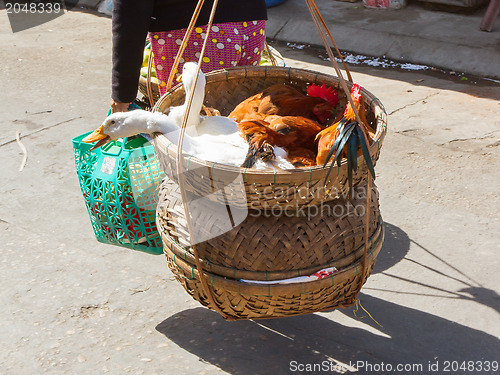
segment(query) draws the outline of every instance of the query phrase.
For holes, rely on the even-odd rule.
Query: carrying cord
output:
[[[188,206],[186,191],[184,187],[185,183],[185,177],[182,172],[183,167],[182,163],[182,146],[188,118],[189,111],[191,107],[198,76],[208,40],[218,2],[218,0],[214,0],[207,27],[205,39],[202,47],[195,77],[189,98],[186,98],[186,111],[183,118],[178,141],[177,164],[177,169],[178,181],[184,208],[189,233],[193,242],[192,248],[194,253],[195,261],[202,289],[207,297],[209,306],[219,313],[225,320],[231,320],[232,318],[223,312],[215,301],[211,291],[208,286],[194,238],[191,217]],[[315,0],[305,0],[306,3],[335,70],[348,100],[359,124],[365,125],[361,120],[358,112],[351,97],[349,89],[321,27],[322,26],[332,42],[344,65],[348,78],[352,83],[352,78],[350,73],[314,1]],[[356,295],[358,295],[366,279],[366,275],[371,198],[372,175],[368,173],[365,221],[365,242],[362,267],[362,272],[360,285]],[[204,2],[204,0],[199,0],[196,8],[181,45],[171,70],[167,84],[167,91],[169,90],[173,81],[174,75],[178,67],[179,63]],[[151,61],[148,68],[148,86],[150,79]],[[366,143],[369,144],[365,132],[362,132]],[[150,92],[150,102],[152,96]]]
[[[359,124],[364,127],[365,125],[361,120],[345,80],[336,61],[332,51],[325,36],[320,24],[321,23],[335,46],[335,44],[326,24],[322,18],[314,0],[305,0],[307,6],[325,47],[348,100]],[[359,294],[363,285],[366,280],[366,274],[367,262],[369,225],[371,200],[372,180],[372,174],[368,171],[367,191],[366,202],[365,225],[365,242],[363,259],[361,281],[356,296]],[[362,131],[363,136],[367,145],[369,145],[368,139],[364,131]],[[349,69],[347,73],[351,79]]]
[[[231,320],[231,317],[224,313],[215,301],[206,279],[201,262],[193,234],[194,232],[192,224],[191,217],[189,210],[185,186],[185,176],[183,175],[182,154],[182,146],[190,108],[191,108],[198,76],[201,66],[202,59],[204,55],[218,2],[218,0],[214,0],[208,24],[205,38],[200,55],[193,85],[189,96],[186,100],[186,107],[180,131],[178,142],[178,149],[176,157],[178,181],[182,199],[189,234],[191,238],[193,251],[197,270],[202,289],[208,300],[208,305],[220,314],[225,320]],[[173,75],[178,66],[182,54],[186,45],[190,32],[195,24],[204,1],[205,0],[199,0],[197,8],[189,26],[169,76],[169,84],[173,79]]]

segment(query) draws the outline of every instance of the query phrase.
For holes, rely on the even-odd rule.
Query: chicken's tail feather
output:
[[[249,168],[253,167],[258,159],[265,161],[271,160],[275,157],[274,153],[274,149],[270,144],[264,143],[259,146],[251,142],[248,152],[244,161],[241,166],[241,167],[245,168]]]
[[[246,158],[241,166],[244,168],[248,168],[253,167],[258,159],[262,159],[264,162],[274,158],[273,138],[270,133],[276,133],[264,126],[265,122],[257,120],[252,121],[244,122],[238,124],[238,128],[246,140],[249,145],[249,149]]]

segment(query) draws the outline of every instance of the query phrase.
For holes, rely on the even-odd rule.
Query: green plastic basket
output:
[[[162,242],[155,223],[155,213],[162,173],[152,145],[142,136],[120,139],[109,143],[100,148],[90,151],[92,144],[81,142],[90,132],[74,138],[73,143],[75,158],[75,163],[81,189],[96,238],[99,242],[116,245],[153,254],[163,254]]]

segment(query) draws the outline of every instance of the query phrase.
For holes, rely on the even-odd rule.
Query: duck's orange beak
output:
[[[100,126],[100,127],[90,134],[83,139],[82,140],[82,141],[87,143],[98,142],[89,150],[91,151],[107,143],[110,139],[110,137],[103,132],[103,125]]]

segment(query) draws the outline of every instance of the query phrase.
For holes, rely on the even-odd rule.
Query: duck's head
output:
[[[129,137],[142,133],[147,133],[148,121],[151,117],[151,112],[140,110],[134,110],[127,112],[117,112],[110,115],[105,119],[101,126],[82,140],[84,142],[89,143],[98,142],[92,148],[91,150],[98,148],[110,141],[120,138]]]
[[[182,81],[184,87],[187,93],[191,88],[196,76],[196,72],[199,64],[192,62],[186,62],[183,66],[182,73],[179,77],[178,80]],[[201,69],[200,69],[196,86],[197,89],[203,89],[203,93],[206,82],[206,79],[204,74]]]

